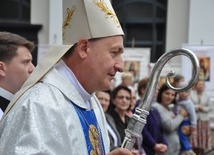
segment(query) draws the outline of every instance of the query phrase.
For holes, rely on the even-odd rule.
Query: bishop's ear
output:
[[[85,58],[87,57],[89,48],[90,47],[90,43],[88,39],[80,39],[78,42],[77,46],[77,50],[79,54],[80,57],[84,59]]]
[[[6,69],[5,63],[1,61],[0,62],[0,76],[2,76],[2,77],[6,75],[5,69]]]

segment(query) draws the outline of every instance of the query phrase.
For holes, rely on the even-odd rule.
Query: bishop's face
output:
[[[111,81],[114,77],[117,72],[122,72],[124,67],[124,63],[122,58],[122,54],[124,49],[123,44],[123,37],[121,36],[114,36],[112,37],[108,37],[100,39],[95,39],[95,41],[91,41],[90,44],[92,46],[90,46],[87,58],[88,63],[87,68],[87,76],[89,80],[88,84],[95,89],[90,91],[105,90],[110,89],[111,85]]]

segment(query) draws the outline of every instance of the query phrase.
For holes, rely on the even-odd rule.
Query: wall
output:
[[[176,48],[181,48],[183,43],[187,43],[188,39],[188,31],[189,11],[189,0],[168,0],[168,4],[167,21],[166,48],[166,52],[172,50]],[[174,70],[176,73],[180,73],[181,71],[181,56],[172,58],[169,64]]]
[[[40,24],[44,27],[39,31],[38,37],[39,39],[39,44],[47,44],[49,41],[49,0],[31,0],[31,23],[34,24]]]
[[[212,0],[191,0],[190,3],[190,16],[191,18],[189,20],[189,31],[188,29],[189,35],[188,42],[192,44],[202,44],[200,43],[207,44],[214,44],[214,30],[213,32],[214,24],[214,8],[213,10],[214,5],[214,1]]]
[[[214,9],[213,11],[214,1],[212,0],[204,0],[206,1],[198,0],[168,0],[167,26],[166,49],[166,51],[170,51],[172,49],[177,48],[181,48],[183,43],[196,44],[214,44],[214,31],[211,30],[214,26]],[[178,58],[174,58],[170,63],[170,65],[174,68],[176,72],[180,73],[181,63],[181,59],[179,56]]]
[[[49,44],[62,44],[62,22],[63,24],[62,19],[62,0],[51,0],[50,3],[50,14],[49,19],[50,25],[49,40]]]

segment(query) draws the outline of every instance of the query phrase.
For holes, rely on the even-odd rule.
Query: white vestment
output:
[[[3,115],[4,114],[2,110],[0,108],[0,120]]]
[[[77,114],[71,101],[80,107],[85,109],[87,108],[81,96],[73,85],[53,68],[43,79],[27,91],[17,102],[8,114],[2,121],[0,124],[0,155],[27,155],[31,154],[46,155],[87,155],[88,153],[83,130]],[[91,106],[95,113],[102,135],[106,154],[109,152],[109,141],[105,117],[101,106],[94,94],[90,100]]]

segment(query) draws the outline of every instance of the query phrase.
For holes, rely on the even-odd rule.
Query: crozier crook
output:
[[[171,51],[164,54],[160,57],[153,68],[151,73],[150,75],[150,79],[142,99],[139,105],[136,109],[134,114],[133,114],[127,127],[125,130],[125,136],[124,140],[122,144],[122,147],[131,150],[133,147],[136,141],[137,137],[140,137],[142,131],[146,123],[146,119],[149,113],[157,85],[159,78],[159,76],[164,66],[171,58],[176,56],[183,55],[187,57],[191,60],[193,66],[193,70],[192,77],[188,84],[185,86],[181,88],[176,88],[171,85],[169,81],[170,77],[171,77],[175,74],[173,71],[167,74],[166,81],[167,86],[171,89],[177,92],[179,92],[184,91],[189,89],[194,85],[198,78],[200,69],[198,59],[195,54],[191,51],[186,49],[177,49],[172,51]]]

